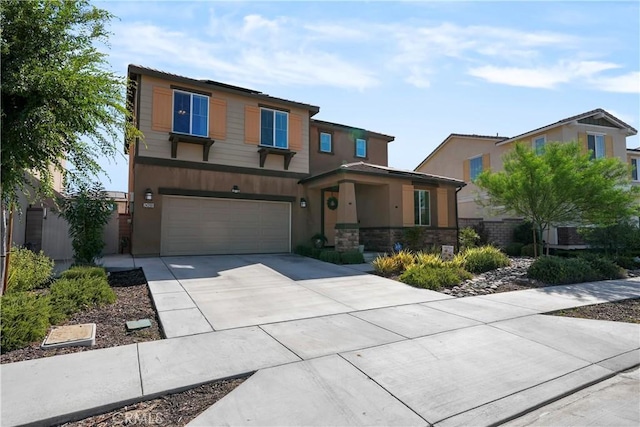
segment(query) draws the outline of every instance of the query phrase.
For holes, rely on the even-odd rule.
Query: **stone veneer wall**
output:
[[[395,242],[401,242],[405,248],[404,239],[404,228],[401,227],[397,228],[382,227],[380,228],[360,228],[360,244],[365,246],[365,251],[392,252]],[[454,228],[425,228],[423,246],[426,247],[445,245],[450,245],[457,246],[457,230]]]
[[[359,242],[359,228],[341,228],[335,230],[335,249],[341,252],[358,250]]]
[[[488,242],[498,246],[504,247],[514,241],[513,232],[516,227],[524,221],[520,219],[504,219],[500,221],[486,221],[480,218],[459,218],[459,228],[471,227],[483,224],[488,238]]]

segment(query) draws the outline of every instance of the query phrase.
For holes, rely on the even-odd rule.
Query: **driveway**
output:
[[[143,267],[165,332],[169,338],[214,330],[220,330],[338,314],[361,310],[447,299],[451,297],[436,292],[409,287],[391,280],[368,274],[349,268],[291,254],[272,255],[173,257],[135,260],[137,266]]]

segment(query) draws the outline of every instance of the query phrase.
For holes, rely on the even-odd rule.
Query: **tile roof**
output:
[[[317,179],[326,176],[343,172],[350,172],[374,175],[425,181],[433,181],[454,184],[458,187],[462,187],[466,185],[464,181],[436,175],[394,168],[386,166],[371,164],[363,162],[353,162],[355,163],[342,164],[339,168],[332,170],[301,180],[301,183]]]

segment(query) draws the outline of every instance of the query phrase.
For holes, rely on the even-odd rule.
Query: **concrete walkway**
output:
[[[640,325],[539,315],[549,310],[640,297],[640,280],[622,280],[538,289],[458,299],[338,267],[286,255],[281,261],[276,257],[210,257],[134,260],[144,269],[162,320],[169,312],[187,325],[170,320],[162,326],[175,332],[175,338],[2,365],[0,369],[2,392],[1,425],[46,424],[77,419],[116,407],[220,379],[258,372],[194,420],[191,425],[485,425],[505,421],[640,364]],[[181,312],[189,311],[210,328],[206,332],[190,325]],[[625,416],[640,422],[640,416],[632,413]]]

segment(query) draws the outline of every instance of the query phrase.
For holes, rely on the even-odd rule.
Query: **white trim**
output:
[[[367,139],[363,138],[355,138],[355,151],[354,156],[358,158],[367,158],[367,153],[368,149],[367,145],[368,145]],[[358,141],[363,141],[364,143],[364,155],[362,156],[358,155]]]
[[[546,133],[540,136],[534,137],[531,138],[531,147],[536,153],[537,154],[542,154],[537,152],[536,141],[540,139],[543,139],[543,147],[547,144],[547,140]]]
[[[177,89],[172,89],[173,93],[172,94],[171,122],[171,129],[173,133],[188,135],[199,137],[209,137],[209,131],[210,113],[211,115],[210,106],[210,96],[198,93]],[[175,93],[178,92],[190,95],[190,102],[189,125],[189,132],[184,132],[176,131],[174,127],[175,103]],[[206,98],[207,102],[206,130],[205,135],[200,135],[194,134],[192,130],[193,124],[193,96],[195,95],[201,97]]]
[[[587,149],[589,152],[589,137],[590,135],[594,136],[594,155],[594,159],[605,158],[606,156],[606,138],[607,134],[606,133],[602,133],[596,132],[588,131],[586,132],[587,136]],[[597,143],[596,139],[597,135],[602,137],[603,149],[604,150],[601,154],[601,156],[598,156]]]
[[[640,158],[635,157],[631,157],[630,160],[631,166],[633,169],[633,163],[635,160],[636,166],[635,165],[636,171],[636,179],[633,179],[633,174],[631,180],[633,182],[640,182],[640,167],[639,169],[640,163]]]
[[[265,147],[277,148],[284,149],[289,149],[290,121],[289,112],[270,108],[266,107],[260,107],[260,140],[259,145]],[[262,133],[262,110],[273,112],[273,145],[263,144],[261,139]],[[286,115],[287,119],[287,124],[286,147],[278,147],[276,144],[276,120],[275,113],[282,113]]]
[[[414,210],[415,208],[415,193],[418,192],[424,192],[426,193],[430,196],[428,197],[429,201],[427,208],[428,218],[428,224],[416,224],[415,211],[414,212],[414,224],[415,226],[424,227],[431,227],[431,194],[430,190],[422,189],[415,189],[414,187]],[[420,212],[420,208],[418,206],[418,212]]]

